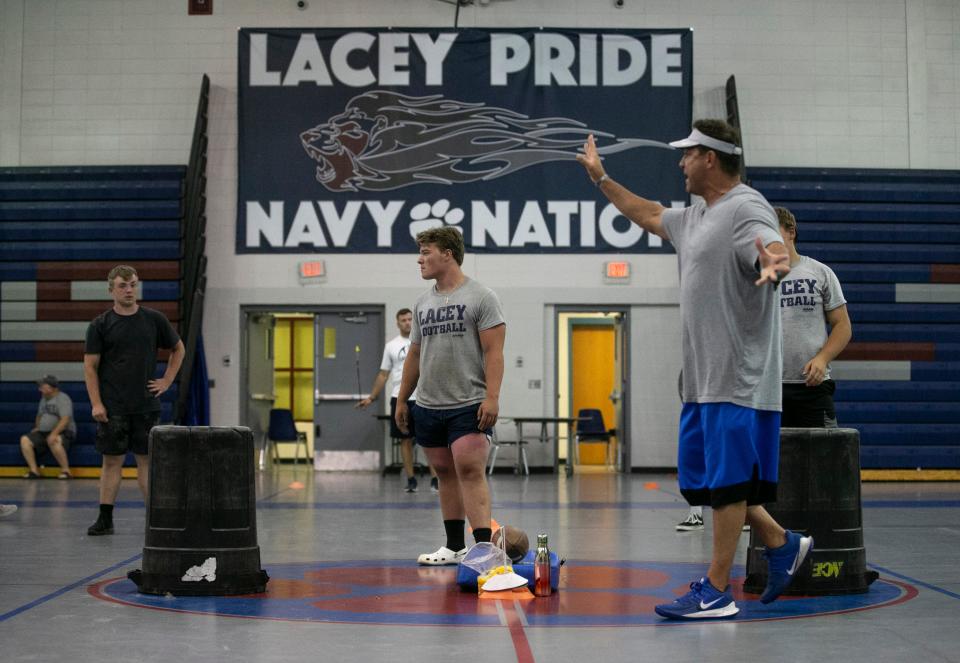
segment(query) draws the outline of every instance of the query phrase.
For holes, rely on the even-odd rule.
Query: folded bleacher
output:
[[[83,380],[83,342],[88,322],[112,305],[105,278],[109,270],[117,264],[131,264],[138,270],[142,284],[141,303],[163,312],[177,328],[180,320],[182,237],[186,167],[178,166],[0,168],[0,466],[23,466],[18,438],[32,427],[40,396],[35,381],[44,374],[55,374],[74,403],[78,437],[68,454],[72,466],[100,466],[100,457],[93,448],[95,429]],[[163,420],[169,421],[177,391],[176,383],[163,397]],[[157,375],[161,375],[165,366],[160,362]]]
[[[853,326],[853,341],[834,364],[837,410],[840,425],[861,430],[861,465],[866,468],[960,468],[960,277],[960,171],[751,168],[751,183],[774,204],[789,208],[798,217],[799,251],[833,267],[844,289]]]

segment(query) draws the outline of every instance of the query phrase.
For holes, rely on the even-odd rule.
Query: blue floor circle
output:
[[[116,577],[91,586],[88,591],[97,598],[143,608],[232,617],[296,621],[394,625],[401,624],[473,626],[501,626],[503,616],[499,601],[479,600],[475,594],[461,591],[455,584],[455,567],[421,567],[408,560],[382,560],[374,561],[286,563],[266,565],[270,580],[265,593],[237,596],[181,597],[140,594],[131,580]],[[680,625],[691,622],[666,622],[653,613],[653,606],[671,601],[688,590],[688,584],[705,572],[704,564],[625,561],[594,561],[570,560],[561,570],[560,590],[550,597],[510,602],[529,627]],[[791,619],[879,608],[911,600],[918,592],[912,585],[883,578],[873,583],[866,593],[823,597],[782,597],[770,605],[761,605],[756,596],[742,593],[743,567],[735,568],[731,586],[740,611],[734,621]]]

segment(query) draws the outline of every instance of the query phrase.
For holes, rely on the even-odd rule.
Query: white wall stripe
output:
[[[898,283],[895,287],[895,301],[899,303],[960,303],[960,284],[926,284]]]
[[[71,282],[71,300],[76,301],[111,301],[112,298],[109,292],[105,281],[75,281]],[[139,281],[137,289],[137,295],[138,299],[142,299],[143,293],[142,294],[143,283]]]
[[[23,302],[19,301],[9,302],[4,300],[0,305],[0,319],[7,321],[35,321],[37,309],[36,302],[32,301]]]
[[[37,380],[42,376],[51,374],[56,376],[61,381],[83,381],[83,362],[0,362],[0,381],[7,382],[29,382]]]
[[[911,377],[911,367],[909,361],[833,361],[831,365],[831,373],[834,380],[869,380],[894,381],[898,380],[909,381]]]
[[[89,321],[63,322],[4,322],[0,323],[0,341],[85,341],[86,330],[89,325]]]
[[[36,282],[20,282],[9,281],[0,283],[0,301],[36,301]]]

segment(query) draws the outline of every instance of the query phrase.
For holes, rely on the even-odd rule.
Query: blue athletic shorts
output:
[[[449,447],[453,442],[462,437],[470,434],[479,433],[492,434],[492,428],[481,431],[478,427],[477,412],[481,403],[476,403],[459,408],[451,409],[436,409],[424,407],[418,404],[411,408],[411,414],[414,424],[414,432],[416,441],[420,446],[440,448]]]
[[[779,454],[780,412],[757,410],[729,403],[684,403],[681,414],[679,432],[678,469],[680,490],[690,505],[708,505],[714,507],[745,501],[750,505],[776,502]]]

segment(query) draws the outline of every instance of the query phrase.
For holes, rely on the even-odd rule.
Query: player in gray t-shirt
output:
[[[59,479],[71,479],[67,451],[76,434],[76,426],[73,414],[73,406],[71,398],[59,389],[58,379],[52,375],[45,375],[38,382],[38,388],[42,396],[39,402],[34,426],[30,432],[20,438],[21,452],[28,466],[28,471],[23,477],[30,479],[40,478],[37,458],[49,451],[60,467]]]
[[[683,406],[679,431],[678,477],[682,493],[691,505],[710,505],[713,509],[714,532],[712,558],[707,575],[690,585],[692,590],[672,603],[655,606],[657,614],[670,619],[730,618],[738,612],[729,587],[729,576],[744,521],[750,524],[767,547],[769,582],[760,600],[765,603],[776,599],[789,584],[793,573],[812,547],[812,539],[782,529],[761,505],[776,498],[779,444],[780,377],[782,362],[777,291],[769,287],[790,271],[787,251],[777,230],[776,218],[768,202],[756,191],[740,183],[739,133],[721,120],[699,120],[688,138],[670,144],[685,151],[680,162],[688,192],[704,199],[686,209],[666,210],[660,203],[639,197],[607,176],[591,135],[577,158],[595,184],[622,214],[648,232],[670,240],[677,250],[680,273],[680,304],[683,362]]]
[[[396,408],[396,424],[404,430],[412,416],[416,440],[439,476],[439,496],[447,543],[435,552],[419,555],[418,563],[428,565],[457,564],[466,553],[464,538],[465,517],[469,518],[476,542],[489,542],[492,534],[489,492],[485,472],[490,434],[499,414],[499,395],[504,368],[503,351],[505,324],[499,300],[492,290],[465,276],[461,269],[464,251],[463,239],[458,229],[448,226],[425,231],[417,235],[421,276],[437,283],[417,300]],[[417,391],[417,403],[409,408],[407,403],[415,387]]]
[[[852,326],[839,280],[829,267],[796,251],[797,223],[793,214],[785,208],[776,207],[780,231],[790,255],[791,272],[780,282],[780,305],[783,333],[784,356],[782,381],[783,409],[781,423],[782,427],[838,427],[833,396],[836,388],[830,373],[830,362],[842,352],[852,338]],[[829,336],[826,329],[828,323],[830,327]]]

